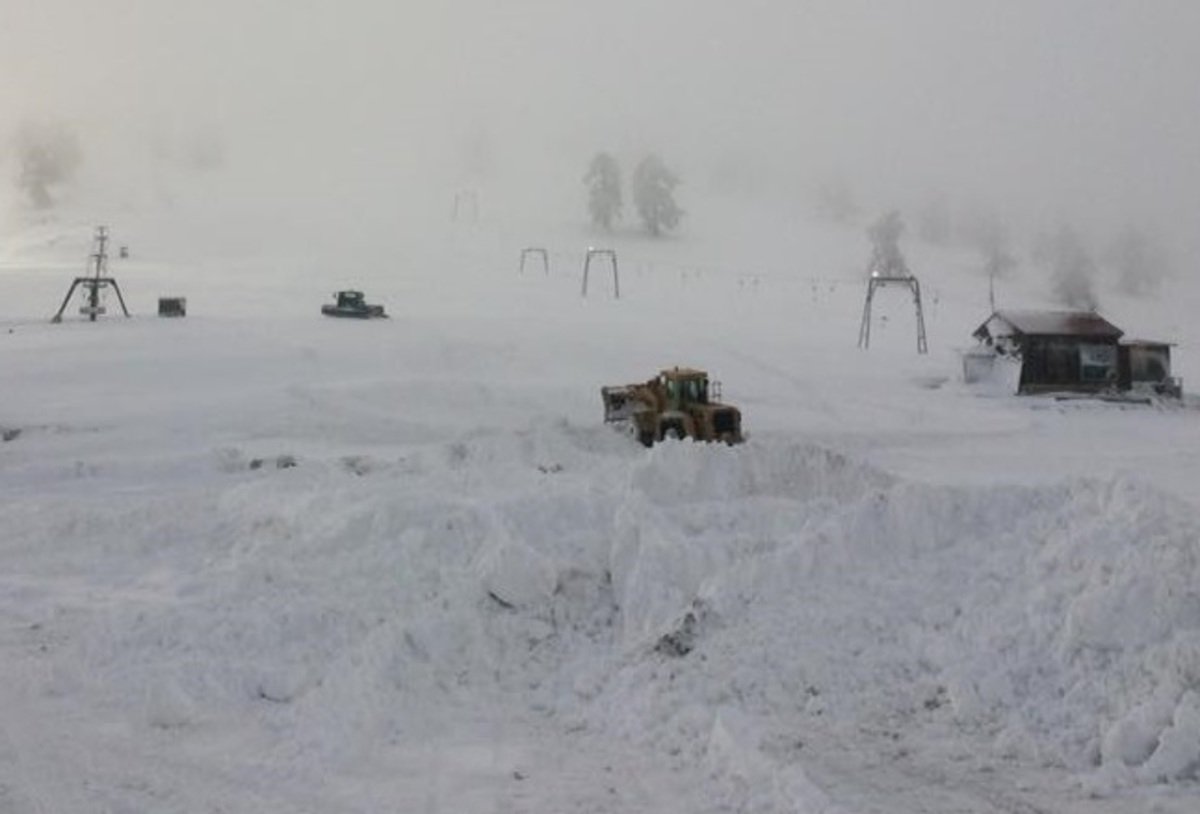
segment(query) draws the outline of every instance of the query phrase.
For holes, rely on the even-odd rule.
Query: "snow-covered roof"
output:
[[[1174,347],[1177,343],[1167,341],[1138,338],[1121,339],[1120,345],[1131,347],[1154,348],[1169,348]]]
[[[1094,312],[1088,311],[996,311],[975,332],[976,337],[1006,335],[1032,335],[1071,336],[1101,338],[1119,338],[1124,332]]]
[[[684,366],[676,366],[662,370],[662,374],[670,376],[686,378],[691,377],[702,377],[707,376],[706,372],[696,368]]]

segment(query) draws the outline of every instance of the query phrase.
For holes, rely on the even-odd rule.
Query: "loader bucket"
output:
[[[633,397],[634,388],[626,386],[613,386],[609,387],[602,387],[601,392],[605,410],[605,422],[616,422],[628,420],[637,412],[645,407],[641,401]]]

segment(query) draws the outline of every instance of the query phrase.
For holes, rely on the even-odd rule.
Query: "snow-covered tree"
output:
[[[614,221],[619,218],[623,207],[620,170],[617,160],[608,152],[599,152],[592,160],[584,180],[588,187],[588,208],[592,223],[607,230],[612,228]]]
[[[37,208],[48,208],[54,204],[53,187],[69,181],[73,178],[82,160],[82,150],[74,130],[59,122],[27,123],[17,131],[14,144],[18,167],[17,185],[29,196],[30,203]]]
[[[868,227],[867,234],[873,248],[868,272],[871,276],[888,277],[906,277],[911,275],[898,243],[905,226],[898,210],[892,210],[883,215]]]
[[[642,159],[636,167],[633,175],[632,194],[637,211],[645,226],[652,235],[659,236],[663,231],[675,230],[684,214],[674,200],[674,191],[680,182],[679,177],[669,170],[657,155],[651,154]]]

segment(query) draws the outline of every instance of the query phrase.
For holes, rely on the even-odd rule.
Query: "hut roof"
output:
[[[1067,336],[1085,338],[1118,339],[1124,332],[1094,312],[1088,311],[996,311],[973,334],[978,338],[1007,334],[1030,336]],[[996,331],[1006,326],[1008,331]]]

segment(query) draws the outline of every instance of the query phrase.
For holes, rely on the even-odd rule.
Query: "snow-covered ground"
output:
[[[150,216],[127,210],[110,218],[114,245],[130,244],[131,259],[111,263],[136,317],[81,321],[73,304],[63,325],[47,322],[89,252],[91,219],[10,220],[0,240],[0,812],[805,812],[1196,812],[1200,796],[1200,415],[1191,403],[1150,407],[1019,398],[962,384],[958,353],[986,314],[986,288],[969,255],[906,244],[924,288],[931,353],[918,358],[908,295],[884,291],[868,352],[856,349],[867,247],[861,229],[818,225],[799,209],[744,212],[692,203],[683,236],[656,242],[626,232],[604,242],[620,252],[621,299],[600,272],[580,297],[580,263],[591,236],[564,213],[560,222],[507,217],[486,198],[479,224],[402,221],[385,245],[363,247],[352,228],[283,223],[261,231],[234,216],[209,221],[184,206]],[[599,386],[642,380],[675,363],[707,368],[742,409],[749,442],[734,448],[671,441],[647,451],[603,424]],[[1105,314],[1131,333],[1175,340],[1177,373],[1200,385],[1200,334],[1180,281],[1154,304],[1109,298]],[[334,289],[357,286],[389,310],[388,321],[336,321],[317,314]],[[1001,291],[1025,304],[1047,303],[1028,271]],[[522,246],[548,247],[552,273],[517,268]],[[154,317],[158,296],[187,296],[185,320]]]

